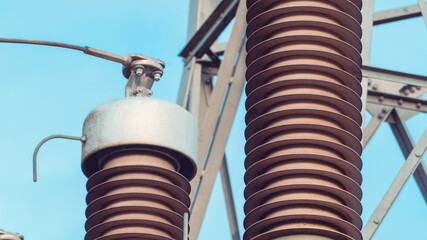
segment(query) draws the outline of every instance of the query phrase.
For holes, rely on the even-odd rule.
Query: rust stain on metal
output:
[[[360,186],[362,179],[360,172],[362,166],[361,157],[362,119],[361,115],[362,103],[360,98],[362,90],[360,83],[362,77],[361,68],[361,0],[320,0],[248,0],[247,27],[247,69],[246,73],[247,85],[246,146],[245,203],[244,240],[279,239],[327,239],[360,240],[362,223],[360,216],[362,209],[360,201],[362,194]]]

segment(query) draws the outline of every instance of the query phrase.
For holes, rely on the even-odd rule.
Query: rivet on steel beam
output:
[[[416,106],[418,109],[421,108],[422,104],[421,103],[417,103]]]
[[[378,84],[374,84],[372,87],[373,90],[377,90],[378,88]]]
[[[405,96],[409,95],[409,90],[407,89],[406,88],[403,92],[403,93]]]
[[[379,99],[380,102],[383,102],[384,101],[384,97],[382,96],[380,96]]]
[[[233,82],[234,78],[235,77],[231,77],[229,82],[229,86],[231,86]]]
[[[403,100],[401,99],[398,100],[398,105],[402,105],[403,104]]]

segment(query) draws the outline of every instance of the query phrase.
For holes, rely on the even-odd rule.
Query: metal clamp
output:
[[[165,63],[162,61],[144,56],[139,54],[130,54],[126,56],[126,61],[123,65],[123,74],[128,80],[126,88],[125,97],[142,96],[151,96],[153,93],[151,89],[154,82],[159,81],[163,74],[163,71],[165,67]]]
[[[13,233],[5,231],[1,229],[0,230],[0,240],[23,240],[24,238],[21,234]]]
[[[84,142],[86,141],[86,137],[84,136],[80,137],[74,136],[65,135],[55,134],[57,135],[52,135],[47,137],[40,141],[38,145],[36,147],[33,154],[33,181],[36,182],[37,182],[37,156],[40,149],[43,144],[50,140],[58,138],[66,139],[71,140],[78,140],[82,142]]]

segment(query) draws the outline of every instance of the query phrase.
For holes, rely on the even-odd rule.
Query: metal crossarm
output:
[[[384,11],[376,12],[374,15],[374,25],[378,25],[407,19],[422,16],[420,8],[418,4],[414,4],[414,5],[407,6]]]
[[[234,17],[236,12],[239,1],[237,0],[223,0],[203,24],[180,53],[179,56],[183,57],[188,62],[193,57],[202,57],[218,37],[231,21]]]
[[[427,130],[425,130],[422,136],[419,141],[415,147],[411,152],[408,157],[405,163],[394,180],[393,182],[365,227],[362,232],[364,240],[370,240],[374,235],[380,225],[391,208],[397,197],[405,185],[408,180],[422,161],[422,157],[426,150],[427,146]]]
[[[391,128],[394,134],[404,156],[407,158],[413,149],[415,145],[409,132],[405,124],[397,111],[394,111],[391,116],[393,117],[395,123],[390,123]],[[415,170],[414,177],[419,188],[427,204],[427,170],[424,163],[422,161]]]

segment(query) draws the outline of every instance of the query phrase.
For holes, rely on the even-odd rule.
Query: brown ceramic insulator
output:
[[[190,201],[189,197],[190,187],[188,180],[178,172],[180,163],[170,155],[157,149],[152,149],[148,147],[132,147],[113,151],[98,160],[99,170],[88,179],[87,186],[88,193],[86,199],[88,206],[86,210],[87,220],[85,226],[87,233],[84,240],[131,239],[178,239],[182,240],[183,234],[182,230],[184,213],[189,211]]]
[[[361,1],[356,1],[354,2],[345,0],[341,1],[329,0],[318,1],[308,0],[299,0],[298,2],[295,0],[290,0],[285,2],[281,0],[265,0],[261,1],[257,0],[248,0],[247,3],[248,8],[247,19],[248,22],[254,17],[258,15],[262,12],[267,11],[278,5],[299,6],[321,6],[330,9],[339,10],[346,13],[350,15],[355,18],[360,24],[362,20],[362,16],[360,11]]]
[[[247,26],[246,91],[246,127],[245,191],[246,202],[244,208],[246,215],[244,240],[283,239],[317,239],[362,240],[361,232],[362,222],[360,216],[362,209],[360,201],[362,194],[360,186],[362,179],[360,171],[362,166],[361,156],[362,152],[361,82],[362,76],[361,69],[361,0],[248,0]]]

